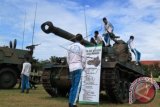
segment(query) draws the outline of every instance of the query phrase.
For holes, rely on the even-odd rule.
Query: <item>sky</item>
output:
[[[90,35],[88,39],[93,36],[93,32],[96,30],[99,30],[101,35],[104,32],[102,28],[103,28],[102,18],[105,17],[111,22],[114,27],[114,33],[119,36],[125,41],[129,40],[130,35],[134,35],[135,39],[135,45],[137,50],[141,52],[142,57],[140,58],[143,60],[160,60],[160,44],[159,46],[160,38],[160,0],[0,0],[0,46],[8,46],[10,41],[17,39],[17,48],[22,50],[22,45],[23,31],[24,33],[24,41],[23,50],[28,45],[32,44],[33,27],[34,21],[35,8],[37,2],[37,11],[35,25],[34,36],[33,40],[34,44],[41,44],[35,48],[34,57],[41,60],[49,59],[52,56],[57,56],[61,57],[66,55],[66,50],[59,45],[66,47],[72,43],[67,40],[63,39],[53,34],[46,34],[40,29],[41,24],[47,21],[51,21],[55,26],[63,29],[73,34],[81,33],[86,38],[86,30],[84,14],[84,8],[85,8],[87,28],[87,35]],[[24,19],[25,21],[25,33],[24,30]],[[26,15],[26,21],[25,18],[25,13]]]

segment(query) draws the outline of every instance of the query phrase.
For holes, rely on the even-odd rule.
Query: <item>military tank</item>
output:
[[[22,69],[22,65],[25,60],[25,57],[29,57],[31,62],[33,61],[32,55],[33,53],[33,49],[30,47],[34,47],[34,45],[28,46],[28,50],[16,49],[16,45],[17,43],[16,38],[12,44],[12,41],[9,42],[9,46],[0,46],[0,89],[9,89],[13,88],[16,84],[17,83],[17,79],[21,78],[20,77],[20,74]]]
[[[114,38],[114,35],[113,38],[112,38],[114,42],[113,46],[107,47],[103,47],[102,51],[101,70],[100,90],[106,92],[112,100],[113,101],[117,103],[124,103],[128,102],[129,93],[129,89],[131,82],[132,82],[137,78],[145,75],[145,73],[141,66],[138,66],[131,62],[131,54],[129,51],[127,44],[122,40],[118,40]],[[47,93],[53,97],[60,96],[65,96],[69,91],[71,83],[70,84],[69,75],[68,76],[69,72],[68,66],[66,62],[66,59],[62,58],[58,63],[53,64],[49,64],[44,67],[44,71],[42,75],[42,82],[43,86]],[[57,27],[53,26],[52,22],[48,21],[41,25],[41,29],[47,34],[52,33],[58,36],[71,41],[75,43],[75,35],[72,34],[68,32]],[[83,40],[83,45],[88,45],[93,46],[95,45],[86,40]]]

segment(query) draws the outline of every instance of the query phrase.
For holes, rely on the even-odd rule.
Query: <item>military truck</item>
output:
[[[22,63],[24,62],[25,58],[25,57],[29,57],[31,61],[32,59],[32,52],[29,50],[16,49],[16,43],[17,43],[15,39],[13,44],[10,40],[10,44],[11,45],[7,46],[0,47],[0,89],[8,89],[12,88],[16,85],[18,77],[19,79],[20,77],[20,75],[22,67]]]
[[[100,91],[105,91],[113,101],[119,103],[123,103],[128,102],[129,96],[129,89],[131,82],[132,82],[137,78],[145,75],[145,73],[141,66],[138,66],[131,62],[131,54],[129,51],[127,44],[123,40],[119,40],[115,39],[113,34],[112,40],[116,43],[113,44],[113,46],[107,47],[103,47],[102,51],[101,70]],[[66,59],[62,59],[59,63],[46,65],[46,66],[42,75],[42,82],[43,86],[47,93],[54,97],[61,95],[65,96],[69,91],[71,83],[70,84],[69,75],[68,77],[69,71],[68,66],[66,62]],[[41,25],[41,29],[46,33],[52,33],[65,39],[75,42],[75,35],[72,34],[68,32],[57,27],[53,26],[52,22],[48,21]],[[86,46],[87,45],[93,46],[95,45],[89,42],[90,41],[83,40],[82,44]]]

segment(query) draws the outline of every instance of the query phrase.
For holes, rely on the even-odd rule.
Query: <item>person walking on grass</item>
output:
[[[21,82],[22,86],[21,84],[22,89],[21,87],[21,91],[23,94],[26,89],[26,93],[29,93],[30,86],[29,79],[30,74],[31,70],[31,65],[29,61],[29,57],[26,57],[26,60],[23,64],[23,66],[21,74]]]
[[[81,34],[77,34],[76,37],[76,42],[69,46],[68,51],[67,60],[68,66],[69,64],[69,68],[71,79],[71,87],[69,95],[69,107],[77,107],[76,103],[78,98],[81,86],[81,75],[84,68],[85,70],[86,58],[86,52],[85,48],[81,43],[83,39]]]

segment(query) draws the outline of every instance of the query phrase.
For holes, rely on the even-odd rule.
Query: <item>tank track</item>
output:
[[[45,71],[44,71],[42,75],[42,84],[47,93],[53,97],[57,97],[58,94],[57,91],[56,87],[52,86],[51,77],[51,73],[53,73],[49,70]]]
[[[118,66],[114,67],[116,68],[108,68],[102,69],[101,78],[101,89],[105,90],[106,92],[109,96],[111,100],[115,103],[124,103],[128,102],[129,94],[129,88],[131,81],[141,75],[136,76],[136,73],[131,72],[131,73],[126,69],[122,67]],[[56,73],[49,69],[47,70],[45,70],[42,75],[42,84],[47,93],[53,97],[56,97],[60,95],[64,96],[66,95],[65,88],[61,88],[57,86],[53,77],[57,76],[56,75]],[[64,91],[64,95],[63,93]]]
[[[103,87],[108,95],[109,95],[109,98],[113,101],[111,102],[118,103],[124,103],[128,102],[129,94],[129,87],[130,83],[126,80],[122,80],[124,79],[120,78],[119,73],[116,68],[112,68],[114,69],[107,69],[107,70],[102,72],[102,83]]]

